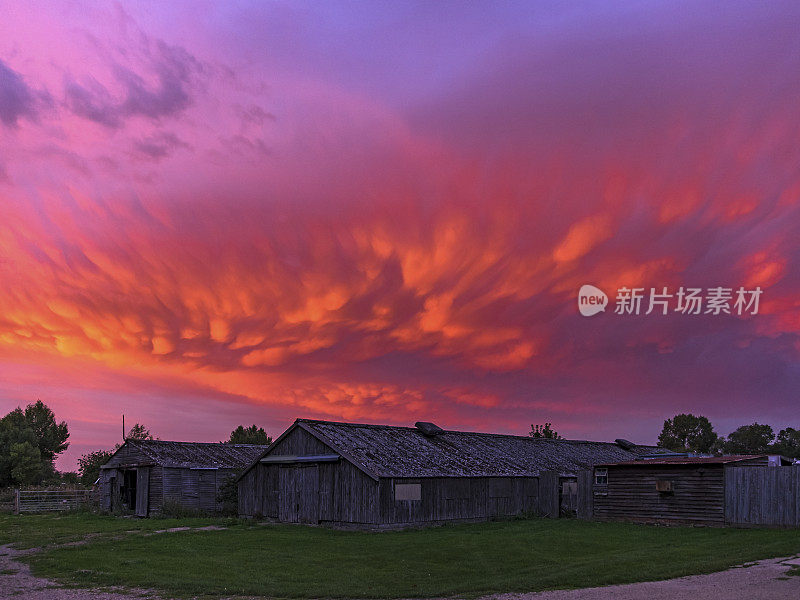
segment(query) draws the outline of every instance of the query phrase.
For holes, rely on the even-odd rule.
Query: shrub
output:
[[[221,505],[220,512],[227,515],[234,515],[238,513],[238,487],[236,477],[232,475],[225,480],[219,487],[217,497],[217,502]]]

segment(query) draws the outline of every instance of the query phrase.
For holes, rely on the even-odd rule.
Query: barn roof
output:
[[[755,455],[732,455],[708,457],[677,457],[673,456],[625,461],[600,465],[596,466],[641,466],[664,465],[682,465],[725,464],[762,459],[766,458],[771,455],[765,454],[759,454]],[[788,459],[781,457],[782,462],[788,462]]]
[[[259,445],[221,443],[184,442],[157,440],[145,440],[127,439],[125,445],[138,450],[155,464],[168,467],[191,468],[216,468],[243,469],[260,456],[268,446]]]
[[[293,427],[301,427],[368,472],[378,477],[505,476],[536,476],[542,471],[555,471],[567,475],[597,464],[630,460],[642,455],[662,451],[658,447],[633,445],[629,450],[616,443],[572,440],[554,440],[511,435],[444,430],[434,435],[426,435],[420,428],[382,425],[358,424],[302,419],[298,419]]]

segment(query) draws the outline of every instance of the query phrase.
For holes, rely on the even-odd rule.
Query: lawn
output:
[[[372,533],[287,525],[263,525],[245,521],[204,519],[177,520],[157,519],[135,520],[85,515],[66,516],[0,516],[0,542],[31,547],[90,538],[87,544],[47,548],[27,558],[36,574],[87,587],[111,585],[152,588],[178,596],[261,595],[275,597],[398,597],[473,596],[496,592],[525,591],[592,586],[660,579],[714,571],[759,559],[800,554],[799,530],[731,529],[645,526],[629,524],[535,519],[446,526],[428,529]],[[216,525],[227,529],[162,533],[152,532],[180,525],[194,527]]]

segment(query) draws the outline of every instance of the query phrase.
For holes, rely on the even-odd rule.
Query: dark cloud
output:
[[[128,116],[140,115],[154,119],[171,116],[184,110],[190,106],[191,100],[188,90],[192,74],[202,70],[200,63],[185,50],[158,42],[153,67],[159,83],[155,89],[149,88],[138,74],[121,66],[117,70],[118,80],[126,87],[126,98],[119,108],[123,115]]]
[[[135,154],[147,159],[156,161],[171,155],[176,149],[181,148],[189,149],[192,147],[173,133],[163,132],[133,142]]]
[[[90,87],[84,87],[73,81],[68,81],[65,87],[66,105],[75,115],[115,129],[121,125],[121,117],[120,112],[107,90],[97,82],[93,82]]]
[[[34,118],[36,114],[37,95],[24,81],[19,73],[15,72],[2,61],[0,61],[0,120],[7,126],[15,126],[19,118],[24,117]]]
[[[203,71],[201,63],[183,49],[167,45],[159,41],[154,43],[155,49],[149,56],[147,69],[140,73],[129,67],[119,64],[114,65],[115,80],[125,90],[121,99],[117,99],[102,85],[95,81],[85,85],[69,80],[65,87],[66,105],[74,114],[111,128],[119,128],[128,117],[141,116],[155,120],[177,115],[193,104],[190,92],[193,77]],[[152,87],[145,80],[149,77],[155,78],[158,84]]]

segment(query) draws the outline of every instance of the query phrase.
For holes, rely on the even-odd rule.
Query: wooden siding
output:
[[[728,524],[747,526],[763,526],[796,527],[800,526],[800,466],[753,467],[749,466],[727,466],[725,472],[725,519]]]
[[[541,515],[550,518],[558,518],[560,512],[559,491],[559,474],[555,472],[542,472],[539,478],[539,489],[540,493],[538,510]]]
[[[604,486],[593,485],[592,509],[594,517],[600,519],[643,521],[655,522],[670,521],[723,525],[725,521],[724,506],[724,472],[721,464],[696,465],[608,466],[608,484]],[[671,481],[672,493],[659,492],[656,488],[656,481]]]
[[[182,465],[164,465],[155,463],[153,458],[144,452],[157,442],[137,442],[144,445],[144,450],[129,440],[117,451],[101,470],[100,479],[100,497],[101,507],[106,510],[115,510],[123,507],[119,502],[119,494],[123,481],[123,473],[127,470],[147,469],[149,473],[147,480],[148,491],[146,505],[148,514],[163,512],[165,502],[176,504],[185,508],[211,513],[218,511],[222,507],[218,501],[219,488],[228,479],[237,475],[238,469],[230,467],[193,467]],[[216,453],[224,457],[231,458],[226,454],[252,452],[255,446],[235,445],[234,450],[226,449],[224,453],[218,449],[219,444],[195,444],[180,442],[158,442],[159,444],[180,449],[184,454],[196,446],[200,446],[205,454]],[[137,504],[145,498],[140,495],[137,483]],[[137,513],[144,512],[137,506]]]
[[[129,465],[134,466],[141,464],[152,464],[152,461],[138,449],[128,444],[124,444],[111,458],[103,467],[117,467]]]
[[[162,471],[163,473],[162,479],[163,491],[163,501],[171,503],[181,503],[182,477],[182,469],[171,467],[163,467]]]
[[[594,474],[593,469],[579,471],[577,479],[578,489],[578,495],[577,518],[587,520],[593,518],[593,496]]]
[[[239,479],[239,512],[241,516],[266,517],[288,522],[322,522],[373,525],[389,525],[484,519],[540,511],[538,477],[462,477],[382,478],[377,481],[343,458],[336,462],[307,463],[303,465],[257,464]],[[303,429],[296,427],[270,449],[268,456],[307,456],[331,454],[335,451]],[[418,483],[421,487],[421,500],[394,500],[395,483]],[[559,478],[554,474],[556,484]]]
[[[380,524],[424,523],[442,521],[473,520],[515,515],[538,511],[538,477],[445,477],[441,478],[397,478],[380,480]],[[421,487],[421,497],[420,501],[394,500],[394,486],[398,483],[419,483]]]
[[[378,483],[352,464],[343,459],[336,462],[310,463],[301,465],[258,464],[243,475],[238,484],[239,512],[240,516],[273,518],[281,521],[371,523],[377,523],[377,507]],[[270,449],[269,456],[307,456],[337,453],[301,428],[296,428]]]
[[[149,488],[149,513],[160,513],[163,507],[163,468],[157,465],[150,468]]]

